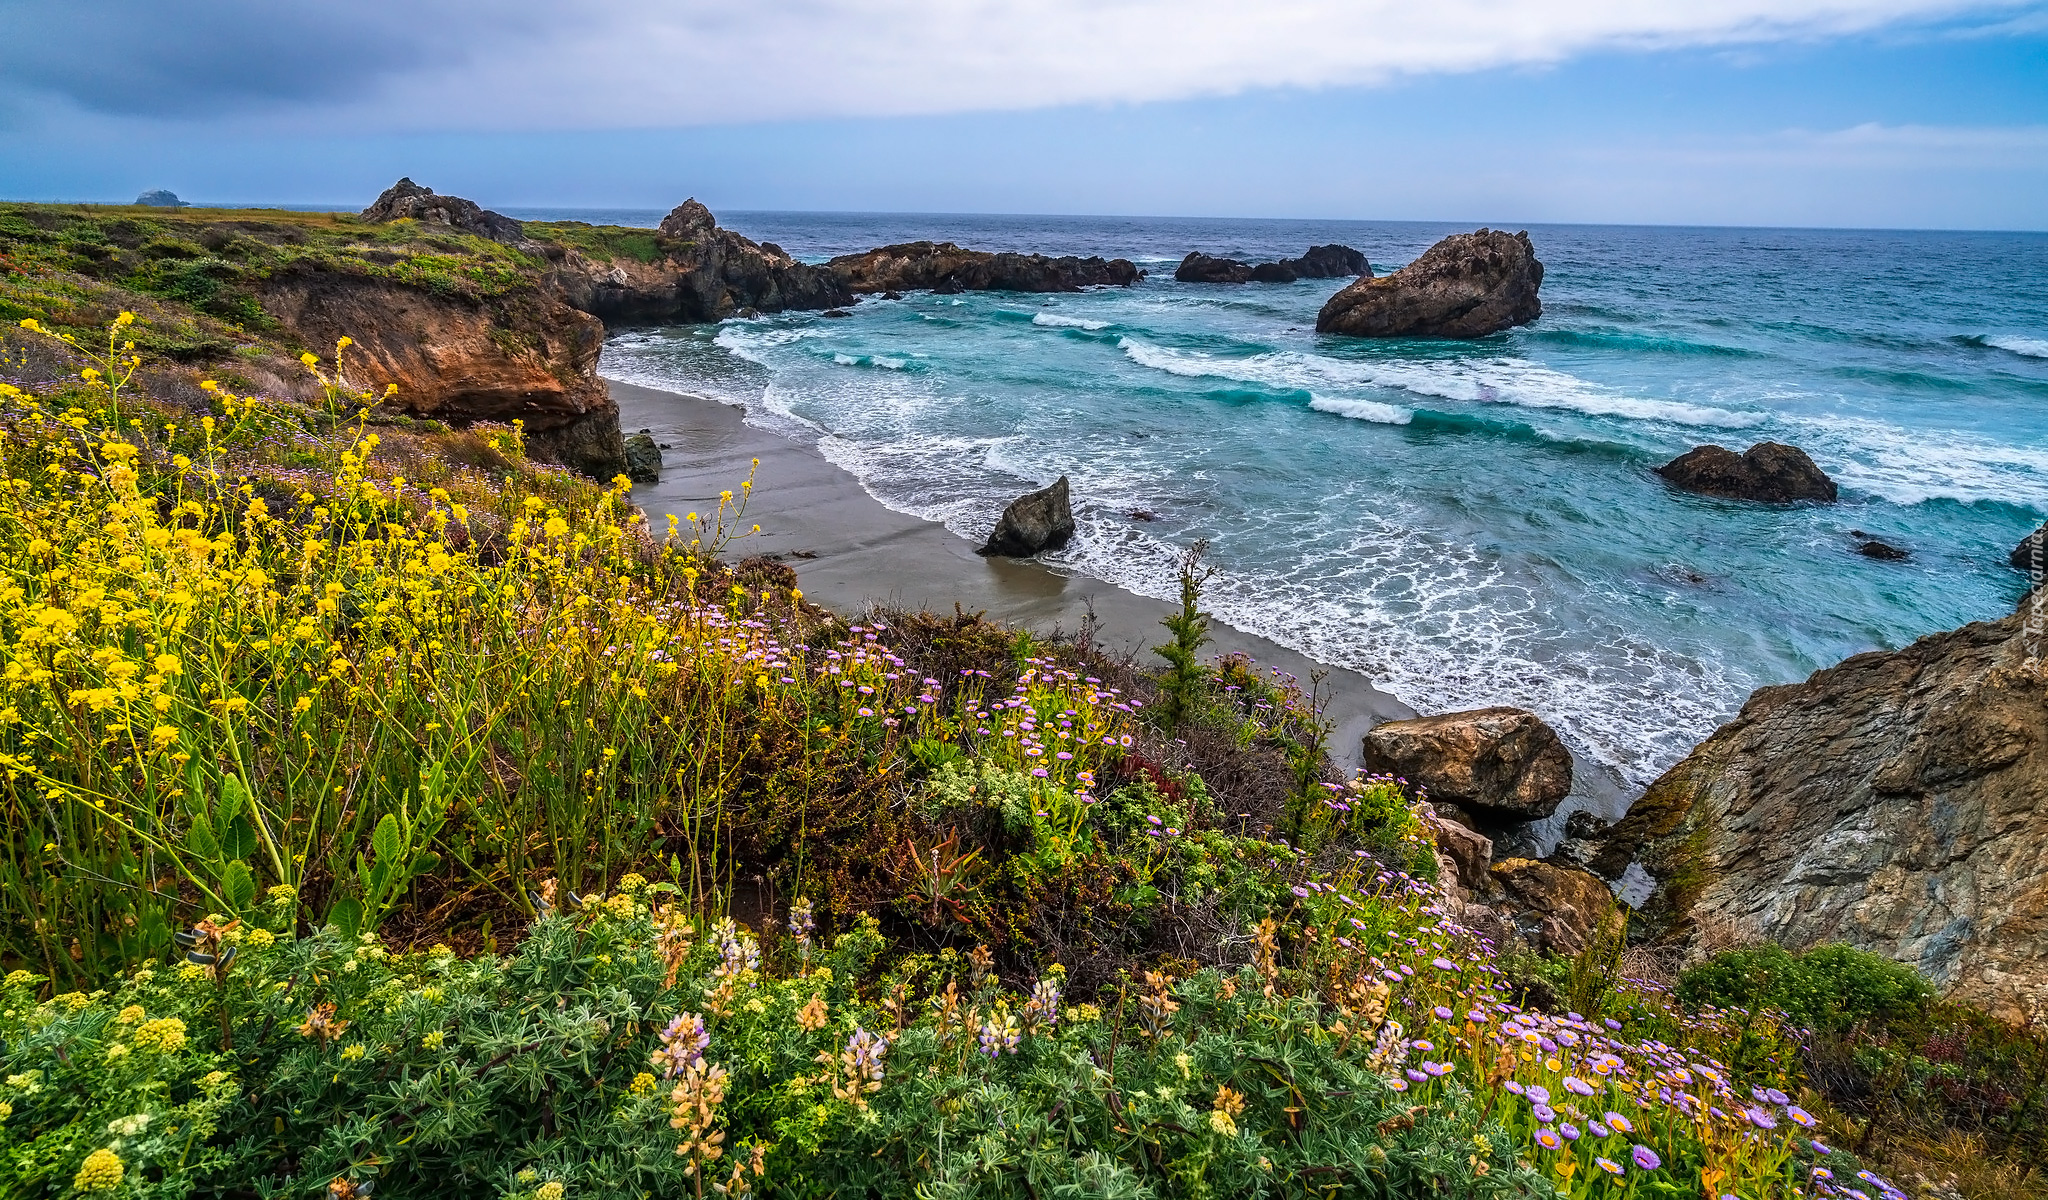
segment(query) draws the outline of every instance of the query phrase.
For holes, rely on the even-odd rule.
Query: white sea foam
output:
[[[1039,312],[1033,316],[1032,323],[1037,326],[1056,328],[1074,328],[1092,331],[1108,328],[1113,322],[1072,317],[1046,312]]]
[[[1340,389],[1390,389],[1443,400],[1574,411],[1584,414],[1692,426],[1745,427],[1763,423],[1768,414],[1630,396],[1524,359],[1510,358],[1346,361],[1288,350],[1235,358],[1164,348],[1126,335],[1118,341],[1127,357],[1140,365],[1185,377],[1214,377],[1270,386],[1303,389],[1325,396]]]
[[[1876,419],[1832,416],[1806,416],[1791,420],[1799,432],[1793,435],[1840,484],[1901,504],[1916,504],[1936,498],[1966,502],[1991,501],[2048,507],[2048,448],[2003,444],[1962,431],[1911,430]]]
[[[1313,395],[1309,406],[1316,410],[1331,413],[1353,419],[1382,424],[1405,425],[1411,422],[1414,414],[1412,410],[1369,400]]]
[[[1983,339],[1986,345],[2028,357],[2041,358],[2048,358],[2048,339],[2014,336],[1991,336]]]

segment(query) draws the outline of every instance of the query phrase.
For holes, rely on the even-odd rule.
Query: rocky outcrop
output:
[[[483,302],[417,288],[389,279],[302,267],[267,280],[257,296],[260,305],[304,346],[331,347],[344,335],[354,340],[344,359],[349,384],[382,393],[389,384],[398,388],[389,404],[409,414],[456,423],[523,421],[529,452],[539,459],[559,462],[603,479],[617,474],[626,466],[616,407],[595,371],[604,331],[600,321],[569,306],[540,284],[517,287]]]
[[[1471,817],[1488,824],[1535,820],[1551,815],[1571,789],[1573,764],[1569,752],[1550,727],[1532,712],[1510,707],[1491,708],[1388,722],[1375,726],[1363,739],[1363,766],[1372,773],[1396,776],[1425,789],[1432,803],[1453,804]]]
[[[1300,279],[1351,278],[1371,275],[1370,268],[1362,252],[1340,244],[1311,247],[1302,257],[1252,265],[1235,259],[1214,257],[1193,251],[1184,258],[1175,273],[1176,280],[1184,282],[1230,284],[1250,282],[1292,283]]]
[[[2011,567],[2025,571],[2048,570],[2048,523],[2027,536],[2016,546],[2009,558]]]
[[[923,241],[888,246],[832,259],[826,267],[841,286],[853,293],[878,293],[928,290],[945,294],[986,290],[1036,293],[1075,292],[1091,286],[1129,286],[1142,278],[1142,273],[1130,260],[1001,252],[993,253],[963,249],[955,244]]]
[[[1702,953],[1765,938],[1798,949],[1837,940],[1911,964],[1953,995],[2014,1019],[2048,1014],[2048,730],[2048,637],[2028,602],[2011,616],[1923,639],[1902,651],[1861,654],[1795,685],[1759,689],[1736,717],[1658,779],[1607,836],[1595,866],[1610,879],[1638,860],[1656,883],[1637,927]]]
[[[1076,529],[1070,505],[1068,480],[1063,474],[1054,484],[1021,497],[1006,508],[984,546],[977,552],[984,556],[1027,557],[1066,545]]]
[[[1579,954],[1616,912],[1616,902],[1608,884],[1589,872],[1527,858],[1511,858],[1493,865],[1489,873],[1496,892],[1496,910],[1505,914],[1524,938],[1538,951],[1567,956]]]
[[[554,264],[553,280],[573,306],[614,324],[667,324],[716,322],[742,313],[830,309],[856,299],[827,270],[797,260],[772,243],[759,243],[719,226],[707,207],[692,199],[672,210],[661,223],[653,242],[659,254],[651,262],[628,256],[600,259],[568,246],[548,242],[544,249]]]
[[[379,223],[407,219],[430,225],[440,225],[510,245],[523,245],[526,241],[523,228],[518,221],[486,209],[469,200],[452,196],[441,196],[407,178],[401,178],[360,214],[365,221]]]
[[[1317,332],[1369,337],[1479,338],[1536,320],[1541,314],[1539,292],[1544,270],[1525,231],[1514,235],[1484,228],[1471,234],[1452,235],[1439,241],[1412,263],[1382,278],[1362,278],[1335,294],[1317,314]]]
[[[1718,497],[1776,503],[1807,501],[1830,503],[1837,499],[1838,487],[1801,449],[1781,443],[1762,441],[1741,454],[1714,444],[1699,446],[1655,470],[1674,486],[1689,491]]]
[[[655,484],[660,481],[663,460],[660,448],[648,430],[644,429],[624,439],[625,473],[633,483]]]
[[[1449,866],[1449,874],[1466,893],[1484,893],[1490,891],[1490,869],[1492,865],[1493,841],[1460,822],[1440,818],[1426,811],[1425,822],[1436,845],[1440,860]]]

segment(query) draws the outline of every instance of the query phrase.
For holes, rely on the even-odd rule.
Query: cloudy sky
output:
[[[159,185],[201,202],[363,203],[399,174],[497,206],[666,207],[691,194],[723,209],[1055,212],[1471,220],[2048,228],[2048,4],[1934,0],[495,0],[300,0],[0,0],[0,197],[121,201]]]

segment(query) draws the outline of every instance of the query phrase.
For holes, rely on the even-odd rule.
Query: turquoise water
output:
[[[722,223],[811,259],[921,235],[986,248],[1125,255],[1153,272],[1139,287],[1074,295],[977,294],[863,301],[848,320],[785,314],[704,327],[622,331],[606,347],[607,375],[748,404],[756,419],[813,440],[880,500],[979,541],[1009,498],[1064,473],[1071,477],[1081,536],[1052,562],[1151,596],[1167,597],[1182,548],[1205,538],[1221,571],[1206,599],[1219,617],[1322,659],[1358,668],[1419,710],[1522,704],[1554,722],[1577,750],[1641,785],[1732,714],[1753,687],[1796,680],[1846,656],[2009,612],[2024,586],[2004,557],[2048,508],[2048,235],[1553,227],[1530,230],[1547,270],[1540,323],[1475,343],[1364,342],[1314,334],[1314,313],[1340,282],[1204,287],[1173,282],[1172,265],[1189,249],[1267,259],[1333,240],[1361,248],[1383,274],[1453,227],[1409,224],[738,214]],[[1651,468],[1702,441],[1742,447],[1766,437],[1802,446],[1843,486],[1841,504],[1775,509],[1673,492]],[[1912,551],[1903,564],[1858,556],[1855,529]]]

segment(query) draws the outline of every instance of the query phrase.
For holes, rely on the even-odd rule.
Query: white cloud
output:
[[[1961,0],[757,0],[502,0],[481,27],[471,6],[440,0],[359,0],[342,29],[376,28],[333,73],[362,81],[350,100],[280,79],[273,102],[226,88],[216,115],[341,106],[382,128],[555,128],[688,125],[817,117],[905,115],[1180,99],[1255,89],[1369,85],[1411,75],[1550,64],[1598,50],[1750,45],[1852,34],[1898,25],[2011,19],[2039,4]],[[205,5],[140,5],[123,28],[138,57],[164,47],[232,43],[249,48],[245,61],[290,61],[289,77],[306,78],[298,59],[322,45],[320,25],[340,22],[339,9],[287,8],[269,24],[244,0],[205,0]],[[62,24],[77,0],[26,0],[13,23]],[[33,81],[59,91],[90,64],[76,57]],[[68,94],[88,106],[119,89],[103,80],[97,93],[81,82]],[[265,36],[292,40],[271,60],[261,54]],[[220,23],[217,43],[192,25]],[[165,64],[150,62],[148,78],[166,77]],[[165,37],[151,37],[150,22],[164,22]]]

